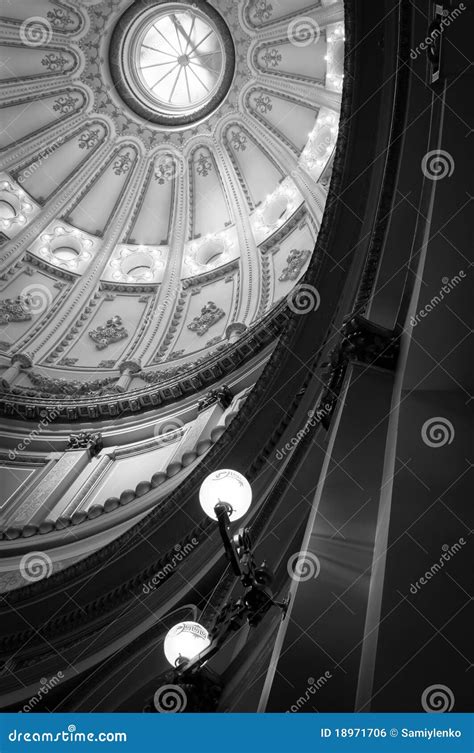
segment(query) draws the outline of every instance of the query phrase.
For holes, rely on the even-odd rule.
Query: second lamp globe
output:
[[[227,504],[229,517],[232,522],[238,520],[244,516],[250,508],[252,500],[252,490],[250,485],[246,478],[241,474],[232,470],[227,469],[214,472],[207,477],[201,486],[199,497],[201,506],[205,513],[213,519],[218,520],[215,511],[216,504]]]

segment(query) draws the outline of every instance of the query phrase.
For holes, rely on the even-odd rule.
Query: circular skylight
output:
[[[224,21],[214,8],[206,3],[170,2],[156,2],[145,10],[138,10],[133,6],[122,18],[114,33],[111,49],[111,68],[119,92],[130,107],[147,119],[163,125],[185,125],[203,118],[216,108],[227,92],[233,77],[235,60],[235,53],[230,33]]]

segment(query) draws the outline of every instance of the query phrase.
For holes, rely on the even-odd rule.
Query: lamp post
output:
[[[199,496],[201,507],[210,518],[217,521],[225,552],[234,573],[240,579],[245,591],[240,597],[225,604],[210,631],[197,623],[182,623],[172,628],[165,637],[164,650],[167,659],[174,669],[174,682],[188,682],[191,677],[196,681],[196,674],[209,659],[220,650],[229,636],[246,622],[252,627],[260,622],[272,606],[279,606],[285,617],[289,602],[275,602],[269,586],[274,578],[265,561],[258,567],[255,562],[249,528],[240,529],[236,535],[231,534],[231,524],[241,519],[250,509],[252,501],[252,490],[246,478],[238,472],[228,469],[216,471],[206,478],[201,487]]]

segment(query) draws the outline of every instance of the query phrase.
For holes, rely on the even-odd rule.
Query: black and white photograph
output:
[[[351,750],[324,715],[356,715],[358,729],[372,715],[418,715],[420,728],[444,730],[429,751],[472,751],[472,743],[461,730],[473,707],[473,353],[472,340],[474,5],[467,0],[0,0],[0,712],[3,750],[30,750],[27,735],[62,721],[69,749],[84,748],[85,715],[115,715],[118,727],[104,727],[109,750],[170,751],[146,736],[167,720],[177,730],[191,718],[230,725],[225,751],[290,750],[246,734],[242,714],[293,726],[294,746],[314,718],[314,751]],[[401,724],[379,724],[389,739],[367,742],[366,751],[406,751],[428,744],[431,733],[417,735]],[[122,715],[144,714],[141,743],[117,737]],[[37,750],[63,750],[48,738],[34,738]],[[185,732],[179,747],[192,745]]]

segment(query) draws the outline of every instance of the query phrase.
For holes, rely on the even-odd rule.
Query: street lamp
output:
[[[227,514],[230,522],[237,521],[247,513],[251,505],[252,499],[252,489],[246,478],[241,474],[232,470],[220,470],[214,472],[207,477],[201,486],[199,497],[201,506],[205,513],[213,519],[219,520],[221,507]]]
[[[167,634],[164,643],[164,651],[167,661],[174,667],[178,667],[183,664],[186,664],[206,649],[210,644],[210,640],[208,631],[198,623],[189,621],[180,623],[172,628]]]
[[[170,630],[165,638],[164,647],[165,656],[174,669],[176,678],[193,675],[221,648],[232,632],[239,629],[246,621],[252,628],[260,622],[272,606],[279,606],[285,616],[289,600],[282,603],[275,602],[270,587],[273,576],[265,561],[257,567],[254,557],[249,528],[242,529],[234,536],[231,532],[231,524],[244,516],[250,508],[252,500],[252,490],[246,478],[234,470],[225,469],[211,473],[202,484],[199,495],[200,503],[205,513],[212,519],[217,521],[227,557],[235,574],[240,580],[245,590],[242,596],[225,604],[209,633],[198,623],[191,622],[181,623]]]

